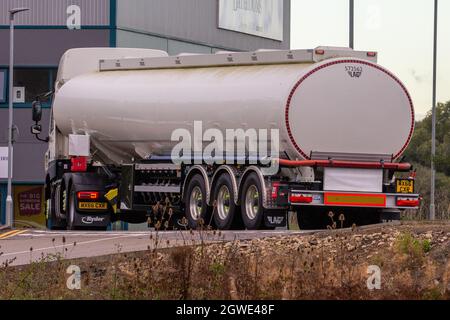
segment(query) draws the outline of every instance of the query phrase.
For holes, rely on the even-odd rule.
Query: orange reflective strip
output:
[[[386,195],[382,194],[383,195],[365,194],[352,194],[330,193],[326,193],[325,196],[324,203],[327,205],[342,205],[363,206],[367,206],[386,207]]]

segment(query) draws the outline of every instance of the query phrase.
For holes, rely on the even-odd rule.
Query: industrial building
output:
[[[260,49],[288,49],[290,45],[290,0],[263,0],[247,1],[225,0],[96,0],[3,0],[0,4],[0,89],[0,225],[5,223],[6,180],[2,173],[8,160],[4,152],[8,137],[8,119],[9,9],[17,7],[29,7],[30,11],[18,14],[15,20],[14,122],[18,129],[14,149],[13,189],[15,208],[15,220],[18,225],[33,226],[42,225],[45,220],[43,209],[44,157],[47,145],[36,140],[30,132],[32,103],[38,95],[51,91],[57,74],[59,61],[63,53],[70,48],[83,47],[129,47],[158,49],[166,51],[171,55],[183,53],[214,53],[220,51],[250,51]],[[44,102],[43,128],[48,127],[51,110],[51,100]]]

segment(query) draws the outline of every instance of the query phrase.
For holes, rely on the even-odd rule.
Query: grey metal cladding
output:
[[[261,48],[278,49],[289,49],[290,45],[290,0],[284,0],[284,41],[282,42],[218,28],[218,0],[134,0],[131,6],[129,0],[117,0],[117,24],[119,29],[142,32],[180,40],[188,41],[213,47],[226,48],[232,48],[240,50],[253,50]]]
[[[27,7],[31,9],[29,12],[18,14],[15,19],[16,25],[33,26],[66,26],[68,17],[67,8],[71,5],[76,5],[80,7],[81,11],[81,22],[82,26],[109,26],[110,22],[110,0],[19,0],[0,0],[0,25],[9,25],[9,17],[8,13],[9,9],[16,7]]]
[[[38,142],[33,135],[32,137],[30,130],[31,122],[31,111],[28,109],[14,109],[14,121],[19,130],[19,136],[14,146],[14,181],[25,182],[37,182],[44,181],[45,174],[44,169],[44,155],[48,147],[46,143]],[[0,146],[7,146],[7,121],[8,109],[0,108]],[[46,137],[48,132],[50,113],[50,109],[44,109],[43,112],[42,124],[43,132],[41,136]]]
[[[47,30],[39,29],[19,29],[15,31],[15,60],[16,66],[25,66],[30,65],[37,66],[41,65],[48,66],[58,66],[61,57],[65,51],[72,48],[85,47],[109,47],[109,29],[77,30],[69,31],[66,29],[51,29]],[[0,46],[0,65],[9,65],[9,46]],[[9,30],[5,29],[0,29],[0,43],[8,43],[9,39]]]

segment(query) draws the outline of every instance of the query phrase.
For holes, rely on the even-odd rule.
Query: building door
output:
[[[7,185],[5,184],[1,184],[0,182],[0,225],[4,225],[6,222],[6,203],[7,189]]]

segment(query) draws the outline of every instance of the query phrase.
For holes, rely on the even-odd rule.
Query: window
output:
[[[53,90],[54,84],[56,77],[57,69],[55,68],[48,69],[34,68],[19,68],[14,70],[14,87],[21,87],[25,88],[25,103],[32,103],[36,98],[38,96]]]
[[[6,101],[6,84],[7,80],[6,75],[6,70],[1,70],[0,68],[0,103],[5,103]]]

